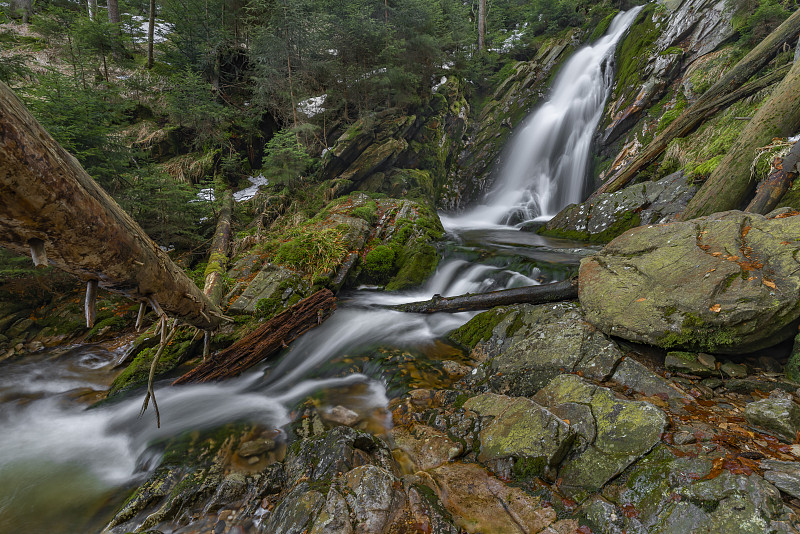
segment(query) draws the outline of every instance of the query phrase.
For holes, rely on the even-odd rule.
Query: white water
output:
[[[637,7],[615,17],[607,34],[595,43],[579,50],[565,63],[550,90],[550,98],[526,119],[522,126],[512,137],[497,179],[483,204],[460,216],[442,216],[442,222],[448,230],[471,228],[489,228],[518,225],[530,220],[548,220],[564,207],[583,200],[588,163],[593,135],[599,121],[613,81],[613,63],[616,46],[636,17],[641,8]]]
[[[340,403],[362,415],[383,411],[385,428],[391,424],[385,385],[381,378],[355,374],[342,378],[315,378],[315,371],[334,358],[378,346],[422,348],[469,320],[474,313],[424,315],[408,314],[375,306],[428,299],[435,294],[447,296],[535,284],[541,272],[454,259],[444,262],[423,289],[401,293],[359,291],[325,323],[299,339],[265,378],[263,368],[221,384],[169,387],[166,383],[155,386],[163,428],[157,429],[152,409],[139,419],[141,396],[93,410],[84,410],[73,400],[75,388],[99,389],[121,354],[84,347],[55,358],[2,364],[0,374],[0,479],[8,482],[0,492],[0,531],[30,531],[30,521],[42,513],[26,504],[36,496],[52,508],[54,490],[65,509],[87,508],[111,489],[143,476],[158,460],[156,444],[185,431],[216,427],[232,421],[246,421],[281,430],[289,422],[295,405],[317,391],[366,384]],[[556,186],[552,182],[562,176],[583,176],[591,136],[608,89],[608,61],[616,42],[636,15],[634,10],[615,19],[610,35],[579,53],[564,68],[553,91],[554,97],[527,122],[510,152],[526,156],[513,159],[488,204],[465,217],[446,221],[451,225],[488,227],[506,224],[513,213],[522,213],[520,220],[550,213],[557,205],[571,200],[580,185]],[[483,233],[479,241],[493,251],[487,258],[490,263],[505,251],[546,263],[552,255],[568,262],[577,251],[528,241],[541,237],[509,231]],[[582,156],[555,150],[557,144],[584,151]],[[522,147],[523,139],[532,139],[548,146]],[[604,84],[601,90],[590,90],[588,85],[599,79]],[[31,511],[21,519],[14,512],[24,506]],[[584,102],[573,110],[570,98]],[[554,127],[543,133],[543,125],[553,123]]]

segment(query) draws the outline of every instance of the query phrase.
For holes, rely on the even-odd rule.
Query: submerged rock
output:
[[[731,211],[689,221],[634,229],[617,238],[597,255],[583,260],[580,269],[580,300],[587,320],[608,334],[663,347],[723,353],[739,353],[771,346],[793,335],[800,317],[800,271],[796,257],[800,248],[800,217],[779,215],[773,218]]]

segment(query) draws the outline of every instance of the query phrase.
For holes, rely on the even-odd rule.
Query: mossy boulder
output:
[[[756,350],[774,345],[794,335],[800,318],[800,271],[797,258],[800,247],[800,219],[795,212],[780,211],[767,216],[731,211],[689,221],[657,226],[644,226],[631,230],[614,240],[595,256],[582,260],[580,271],[580,300],[586,319],[606,333],[630,340],[664,347],[703,352],[736,353]]]
[[[515,305],[479,315],[459,330],[466,336],[474,324],[477,329],[469,335],[471,339],[483,339],[487,332],[492,332],[488,340],[479,342],[475,350],[488,356],[488,360],[470,379],[475,385],[485,383],[494,392],[516,396],[530,396],[559,374],[566,372],[580,372],[591,379],[602,380],[608,378],[622,357],[622,353],[615,343],[584,320],[578,305],[574,303],[559,303],[554,305]],[[495,322],[501,313],[503,318]]]
[[[549,474],[563,459],[574,441],[576,433],[569,425],[538,404],[526,398],[500,395],[488,393],[468,399],[463,407],[482,416],[491,417],[491,421],[484,425],[479,435],[480,449],[478,460],[497,473],[506,476],[511,473],[504,472],[507,465],[511,465],[514,473],[520,478],[539,477]]]
[[[667,423],[666,415],[653,405],[645,402],[619,400],[611,390],[594,385],[575,375],[559,375],[534,396],[534,400],[550,409],[556,415],[563,414],[582,437],[582,446],[573,450],[567,457],[557,475],[562,481],[561,490],[581,500],[597,491],[631,464],[651,450],[660,440]],[[586,406],[589,410],[577,410],[578,406]]]
[[[569,205],[537,232],[542,235],[594,242],[606,243],[630,229],[639,225],[667,222],[676,214],[682,211],[697,191],[698,186],[690,184],[682,172],[677,172],[658,181],[636,184],[614,193],[603,194],[590,202]]]
[[[264,317],[270,316],[287,305],[292,296],[301,298],[308,295],[309,289],[308,284],[296,273],[280,266],[267,262],[249,283],[237,285],[225,298],[225,303],[233,300],[228,309],[230,314],[257,313]]]

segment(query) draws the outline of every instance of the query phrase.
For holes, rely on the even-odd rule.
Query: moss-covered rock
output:
[[[580,300],[587,320],[609,334],[664,347],[707,352],[733,353],[750,351],[773,345],[794,335],[800,311],[796,296],[800,288],[796,257],[799,245],[800,217],[780,215],[772,218],[738,212],[727,212],[690,221],[658,226],[646,226],[631,230],[614,240],[598,255],[582,260],[580,272]]]
[[[660,440],[667,423],[666,415],[650,403],[618,400],[611,390],[596,386],[575,375],[561,375],[552,380],[549,384],[535,395],[534,399],[558,415],[563,411],[574,417],[577,413],[573,405],[583,405],[591,408],[579,419],[570,419],[571,426],[575,427],[584,439],[585,446],[572,451],[559,471],[558,476],[562,481],[562,490],[582,500],[589,494],[598,490],[632,463],[652,449]]]

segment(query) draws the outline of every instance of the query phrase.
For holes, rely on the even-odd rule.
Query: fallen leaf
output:
[[[716,271],[716,268],[714,268],[707,270],[706,273],[710,273]]]
[[[738,261],[740,259],[739,256],[732,255],[734,256],[728,256],[727,260],[732,261]]]
[[[774,282],[764,279],[762,281],[763,285],[764,285],[773,289],[776,289],[776,285]]]
[[[636,302],[642,302],[648,300],[645,298],[640,298],[635,301]]]
[[[721,252],[715,252],[711,254],[711,255],[715,257],[719,257],[723,255],[722,254]]]
[[[708,309],[713,312],[718,313],[721,311],[721,305],[719,304],[715,304]]]

